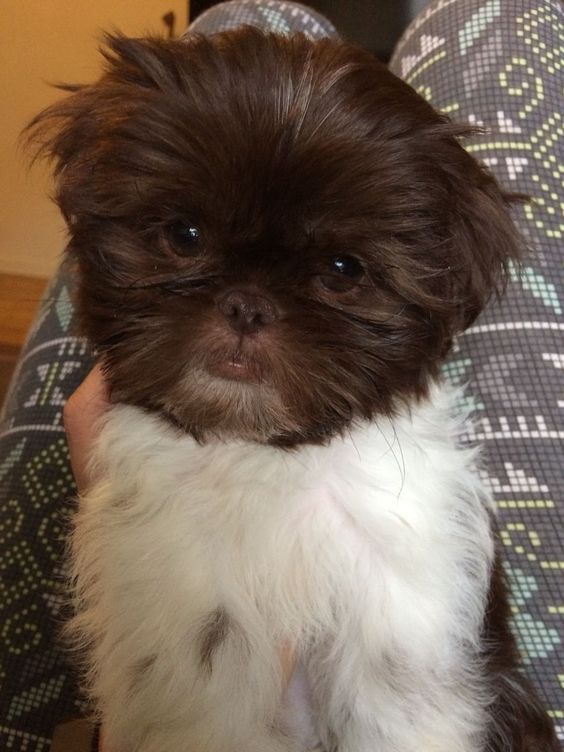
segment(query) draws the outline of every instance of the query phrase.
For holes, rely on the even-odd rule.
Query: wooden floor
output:
[[[21,348],[40,301],[43,292],[48,280],[36,278],[4,274],[0,274],[0,404],[2,403]]]

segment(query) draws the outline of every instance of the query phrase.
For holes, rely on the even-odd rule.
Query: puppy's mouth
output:
[[[236,350],[229,352],[216,353],[210,356],[207,363],[207,369],[210,375],[233,381],[240,381],[250,383],[263,383],[268,381],[268,370],[263,362],[260,361],[256,356],[252,356],[240,350]]]

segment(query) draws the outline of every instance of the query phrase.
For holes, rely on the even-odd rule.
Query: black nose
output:
[[[266,298],[250,292],[239,290],[235,290],[228,293],[217,302],[218,307],[228,321],[232,329],[239,334],[253,334],[277,320],[277,312],[275,306]]]

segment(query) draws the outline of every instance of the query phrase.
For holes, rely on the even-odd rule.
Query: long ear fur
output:
[[[451,200],[449,209],[451,290],[450,294],[460,313],[455,322],[455,329],[461,331],[470,326],[492,296],[499,299],[504,292],[512,269],[518,271],[525,252],[525,244],[511,217],[511,208],[528,200],[524,195],[504,191],[490,172],[480,165],[466,152],[462,153],[461,145],[450,143],[439,156],[451,190]],[[454,127],[462,138],[479,133],[479,129]],[[458,152],[457,156],[448,154],[454,148]]]
[[[121,208],[115,205],[113,191],[106,197],[100,187],[90,181],[101,158],[108,163],[126,141],[137,137],[149,140],[149,133],[135,133],[135,118],[130,117],[139,109],[155,112],[155,130],[166,125],[166,92],[177,92],[182,88],[185,77],[181,68],[187,57],[175,55],[175,47],[186,51],[187,43],[178,41],[166,41],[155,38],[137,39],[107,34],[101,52],[106,61],[103,74],[98,81],[90,85],[58,85],[59,89],[68,92],[69,96],[43,110],[27,126],[21,135],[25,146],[32,154],[33,160],[43,156],[53,161],[57,188],[55,198],[69,225],[77,215],[83,220],[90,216],[94,219],[113,216]],[[165,102],[164,108],[151,107],[157,97]],[[166,142],[167,134],[164,129],[159,135]]]

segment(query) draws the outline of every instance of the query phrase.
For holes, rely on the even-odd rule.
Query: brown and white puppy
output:
[[[115,405],[104,422],[94,456],[100,480],[82,502],[73,538],[73,565],[77,611],[70,629],[87,654],[87,683],[115,749],[126,752],[285,752],[319,744],[328,752],[546,752],[558,749],[551,726],[517,664],[500,564],[495,560],[489,500],[475,467],[476,451],[459,445],[464,418],[455,413],[455,393],[440,381],[439,370],[453,340],[504,286],[508,263],[520,258],[520,241],[506,210],[511,200],[457,141],[470,131],[447,120],[365,51],[329,39],[317,42],[245,29],[171,42],[108,37],[105,75],[39,115],[30,131],[56,163],[57,199],[71,231],[68,254],[79,267],[79,313],[83,330],[101,354]],[[311,695],[314,734],[301,739],[284,713],[279,647],[290,643],[298,653]]]

